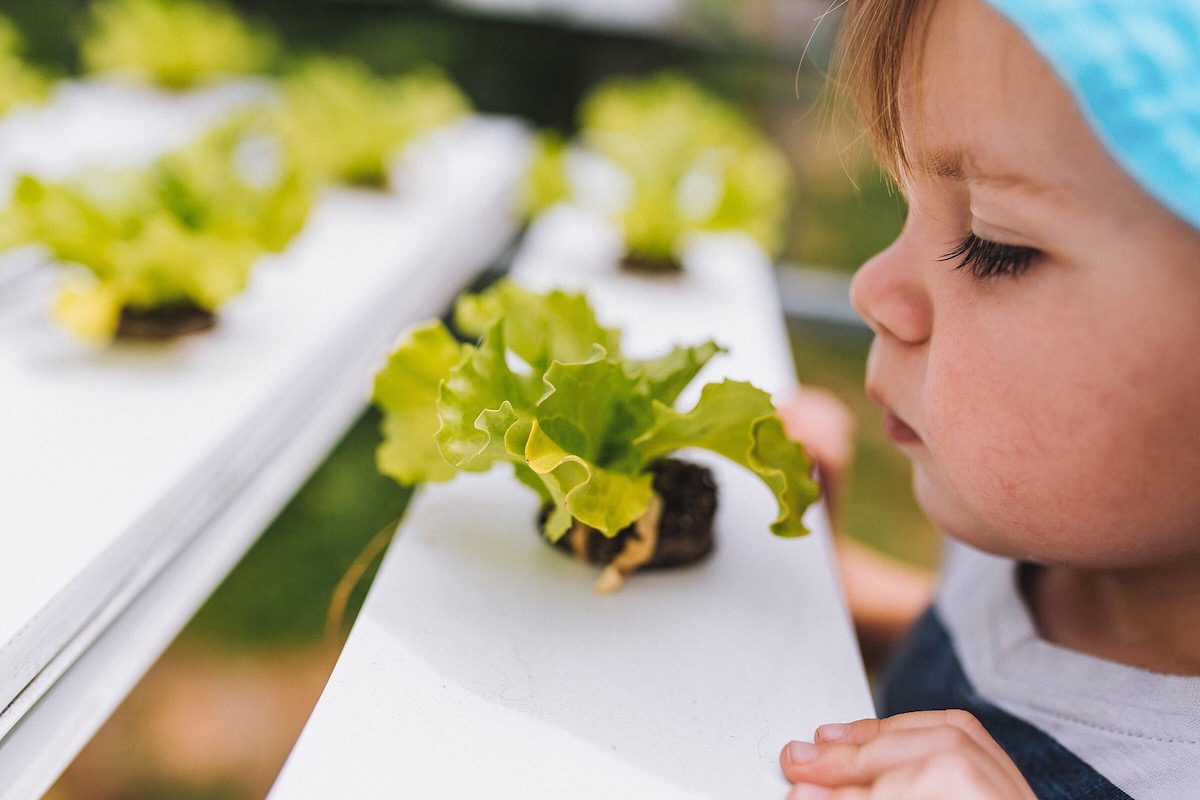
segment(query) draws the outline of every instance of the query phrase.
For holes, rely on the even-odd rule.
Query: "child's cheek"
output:
[[[938,525],[950,534],[988,550],[1015,556],[1026,555],[1029,547],[1021,541],[1035,522],[1045,518],[1047,481],[1054,479],[1045,468],[1044,444],[1030,429],[1029,419],[1013,414],[988,391],[960,393],[964,407],[944,407],[932,414],[927,431],[931,464],[916,465],[915,488],[919,500]]]
[[[916,489],[924,507],[947,532],[992,552],[1021,558],[1102,566],[1128,563],[1146,542],[1128,534],[1135,529],[1144,535],[1173,524],[1165,506],[1180,505],[1187,487],[1167,488],[1176,476],[1182,453],[1170,454],[1170,443],[1186,437],[1191,415],[1174,415],[1130,395],[1127,388],[1137,377],[1114,368],[1085,363],[1077,370],[1049,352],[1008,366],[1002,351],[959,353],[946,365],[930,364],[926,430],[929,464],[917,465]],[[1166,443],[1165,451],[1156,453],[1155,443]]]
[[[934,521],[951,533],[988,549],[1025,557],[1040,549],[1049,555],[1061,545],[1067,549],[1082,506],[1086,518],[1103,498],[1094,482],[1086,479],[1111,455],[1096,417],[1069,390],[1076,377],[1050,366],[1054,359],[1016,358],[1011,339],[1006,347],[952,347],[932,356],[928,365],[925,430],[930,464],[917,464],[917,495],[933,516],[935,506],[954,518]]]

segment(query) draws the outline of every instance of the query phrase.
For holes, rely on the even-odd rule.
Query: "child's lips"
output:
[[[915,430],[892,412],[884,408],[884,430],[888,438],[898,445],[906,445],[919,443],[921,439]]]
[[[866,388],[869,397],[884,412],[883,423],[885,435],[897,446],[918,444],[922,442],[920,435],[912,427],[896,414],[879,389],[868,381]]]

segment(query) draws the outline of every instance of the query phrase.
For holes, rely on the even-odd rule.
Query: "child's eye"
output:
[[[1033,248],[1002,244],[980,238],[973,233],[969,233],[952,251],[939,258],[940,261],[956,261],[955,269],[968,269],[975,278],[980,280],[997,276],[1016,276],[1026,271],[1040,252]]]

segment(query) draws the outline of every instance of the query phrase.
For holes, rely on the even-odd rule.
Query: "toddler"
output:
[[[780,759],[795,800],[817,798],[898,800],[1200,798],[1200,0],[849,0],[842,46],[843,66],[881,159],[909,201],[900,238],[861,268],[852,283],[852,300],[875,334],[867,368],[867,391],[884,410],[886,434],[912,461],[914,491],[924,511],[952,540],[936,599],[894,657],[881,689],[881,720],[837,721],[784,748]]]

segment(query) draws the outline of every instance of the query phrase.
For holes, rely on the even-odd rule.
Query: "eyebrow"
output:
[[[960,150],[937,149],[914,161],[915,166],[923,172],[931,176],[945,178],[960,181],[966,180],[967,173],[964,167],[965,156]]]
[[[976,161],[963,151],[955,148],[935,148],[912,161],[918,170],[930,176],[944,178],[960,182],[970,180],[1004,187],[1037,188],[1037,181],[1031,176],[1013,172],[1001,173],[991,173],[979,167]]]

